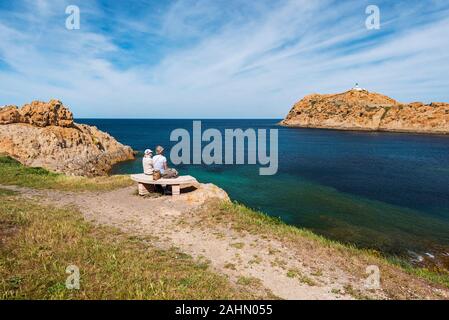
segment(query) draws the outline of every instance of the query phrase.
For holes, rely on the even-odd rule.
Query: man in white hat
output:
[[[142,162],[144,174],[149,175],[153,175],[153,158],[152,160],[153,155],[152,150],[148,149],[147,148],[144,152],[144,156],[142,160]]]

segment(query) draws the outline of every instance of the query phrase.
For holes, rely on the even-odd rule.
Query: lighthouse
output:
[[[358,91],[364,91],[365,89],[360,87],[357,82],[355,85],[351,90]]]

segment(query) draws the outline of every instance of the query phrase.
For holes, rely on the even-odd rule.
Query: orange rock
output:
[[[427,105],[420,102],[415,102],[408,104],[403,104],[384,95],[369,92],[365,90],[351,90],[343,93],[322,95],[316,94],[307,96],[295,104],[281,124],[285,126],[323,128],[346,130],[362,130],[430,133],[449,134],[449,103],[434,103]]]
[[[20,121],[20,114],[18,110],[17,106],[11,106],[6,106],[2,108],[0,108],[0,124],[5,124],[16,123]]]
[[[61,101],[57,100],[50,100],[48,103],[39,101],[34,101],[30,104],[26,104],[20,109],[21,121],[19,122],[28,123],[36,126],[43,127],[51,125],[56,126],[69,127],[73,125],[73,115],[68,109],[64,107]]]

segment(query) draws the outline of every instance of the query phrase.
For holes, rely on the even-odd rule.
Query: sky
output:
[[[259,0],[255,1],[219,0],[133,0],[126,1],[84,0],[0,0],[0,105],[22,105],[34,100],[60,99],[79,118],[283,118],[296,101],[311,93],[336,93],[348,90],[357,82],[368,90],[385,94],[403,102],[422,101],[427,103],[433,101],[449,102],[449,2],[445,0],[380,1],[346,0]],[[74,4],[80,8],[80,30],[66,29],[66,7]],[[365,11],[368,5],[377,5],[380,11],[380,29],[366,29],[365,20],[370,16]]]

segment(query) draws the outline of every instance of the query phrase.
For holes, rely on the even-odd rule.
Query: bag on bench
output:
[[[163,178],[167,178],[168,179],[173,178],[177,178],[179,175],[177,170],[172,168],[167,168],[169,169],[166,169],[162,175]]]
[[[153,173],[153,180],[155,180],[155,181],[160,179],[161,178],[161,174],[159,170],[154,170]]]

